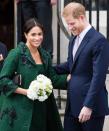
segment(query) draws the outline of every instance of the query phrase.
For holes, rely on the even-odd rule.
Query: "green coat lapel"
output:
[[[25,44],[26,43],[20,42],[21,43],[17,46],[20,48],[23,61],[26,62],[26,60],[29,60],[32,64],[36,65],[36,63],[34,61],[28,48]],[[47,69],[49,65],[49,60],[50,56],[45,50],[40,47],[39,46],[38,50],[41,56],[42,61],[44,65],[45,70],[47,70]]]

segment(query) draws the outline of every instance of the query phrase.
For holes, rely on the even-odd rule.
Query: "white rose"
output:
[[[36,100],[38,97],[37,93],[30,89],[28,89],[27,92],[27,97],[32,100]]]
[[[37,81],[42,82],[44,81],[45,77],[45,76],[41,74],[37,76]]]
[[[27,95],[28,97],[29,98],[33,100],[38,99],[39,101],[43,101],[47,99],[48,97],[52,92],[53,88],[51,80],[47,77],[42,74],[41,74],[39,75],[38,75],[36,80],[33,80],[30,84]]]
[[[49,97],[46,95],[42,96],[41,96],[37,99],[42,102],[43,101],[44,101]]]

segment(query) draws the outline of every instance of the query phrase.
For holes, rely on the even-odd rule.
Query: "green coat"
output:
[[[31,125],[32,117],[32,116],[36,116],[34,122],[35,120],[35,127],[38,128],[33,131],[63,131],[59,115],[54,97],[52,93],[47,100],[43,102],[39,102],[38,100],[33,101],[27,98],[26,96],[14,93],[13,92],[19,87],[12,81],[13,75],[14,77],[14,72],[21,74],[22,78],[22,83],[21,87],[26,89],[29,88],[30,82],[36,78],[36,76],[42,73],[47,76],[51,79],[54,87],[57,88],[61,87],[65,87],[66,83],[66,75],[58,76],[54,71],[51,65],[51,60],[50,56],[46,51],[39,47],[39,51],[43,62],[43,71],[41,70],[37,70],[37,65],[32,58],[32,57],[26,45],[23,42],[19,44],[17,48],[11,50],[7,58],[6,59],[0,75],[0,90],[2,90],[5,95],[4,101],[2,107],[1,106],[0,121],[0,131],[30,131],[30,126],[34,124],[33,122]]]

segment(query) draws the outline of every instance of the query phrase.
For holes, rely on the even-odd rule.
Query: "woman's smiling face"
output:
[[[43,40],[43,33],[42,29],[38,26],[33,27],[28,33],[25,33],[25,35],[27,42],[31,47],[36,48],[40,46]]]

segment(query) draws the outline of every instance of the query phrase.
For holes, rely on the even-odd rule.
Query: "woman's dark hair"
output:
[[[34,27],[37,26],[42,29],[43,33],[44,31],[44,30],[43,26],[39,23],[37,19],[33,18],[30,18],[32,19],[27,20],[25,24],[24,23],[24,28],[23,29],[26,34]]]

